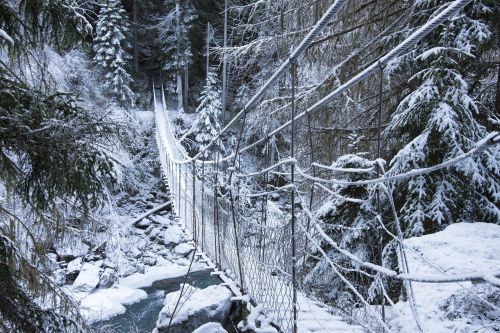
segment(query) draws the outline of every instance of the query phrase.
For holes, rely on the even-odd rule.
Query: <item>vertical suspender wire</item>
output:
[[[232,172],[230,176],[230,181],[229,183],[231,187],[229,191],[230,199],[231,210],[233,229],[234,234],[236,251],[238,268],[240,277],[240,287],[243,291],[244,289],[244,281],[243,272],[240,254],[239,239],[237,224],[236,219],[235,199],[233,193],[232,193],[234,189],[233,190],[232,178],[231,180]]]
[[[260,233],[260,245],[259,258],[261,262],[264,262],[265,254],[265,245],[266,247],[265,239],[268,231],[264,229],[267,224],[267,218],[268,196],[267,192],[268,188],[269,176],[269,171],[266,171],[264,175],[264,190],[266,193],[262,200],[261,224]],[[265,168],[267,169],[270,165],[270,157],[269,159],[270,151],[270,142],[269,139],[266,143]]]
[[[180,221],[181,205],[181,166],[182,166],[181,164],[177,164],[177,176],[178,182],[177,186],[178,190],[177,194],[178,198],[178,205],[177,214],[179,218],[179,222]]]
[[[205,179],[205,162],[203,159],[202,164],[202,171],[201,198],[201,245],[202,251],[205,251],[205,234],[204,207],[204,199]]]
[[[379,63],[380,70],[379,87],[378,113],[378,122],[377,145],[377,159],[381,159],[381,125],[382,119],[383,87],[383,66]],[[382,222],[381,215],[381,207],[380,192],[380,188],[377,188],[376,195],[377,208],[377,212]],[[381,293],[381,317],[383,322],[385,322],[385,297],[383,293]],[[383,246],[382,235],[382,231],[379,227],[378,237],[379,235],[379,249],[382,260]],[[377,162],[377,178],[379,178],[381,173],[381,167]],[[382,332],[385,333],[385,328],[382,327]],[[383,265],[383,262],[380,263]]]
[[[192,185],[192,220],[193,236],[195,244],[197,245],[198,241],[197,234],[196,213],[196,164],[196,160],[193,160],[192,165],[192,180],[193,184]]]
[[[186,164],[184,164],[184,194],[183,192],[184,200],[184,213],[183,217],[184,221],[184,227],[187,228],[187,222],[188,224],[187,215],[187,210],[188,186],[188,176],[187,178],[188,172],[187,173],[188,165]]]
[[[293,316],[293,326],[292,333],[297,333],[297,292],[296,269],[297,258],[296,257],[296,251],[295,218],[295,188],[292,188],[291,199],[291,231],[292,269],[292,294]],[[292,90],[291,95],[292,99],[291,104],[292,108],[291,113],[292,118],[291,131],[291,157],[294,158],[295,148],[295,107],[296,71],[296,64],[294,61],[291,68],[291,74]],[[295,186],[295,164],[291,163],[291,183]]]
[[[236,168],[236,162],[238,159],[238,168],[240,168],[241,164],[239,149],[241,145],[242,137],[246,121],[246,117],[247,113],[245,109],[243,121],[241,126],[234,157],[232,164],[233,168],[230,173],[229,178],[229,183],[231,187],[229,191],[230,197],[231,210],[235,242],[237,258],[237,262],[239,271],[240,279],[240,286],[243,292],[244,288],[244,280],[243,271],[240,253],[239,238],[237,224],[236,219],[236,215],[235,202],[233,194],[233,173]],[[239,188],[238,190],[238,197],[239,195]]]
[[[218,243],[217,249],[218,251],[218,255],[220,263],[220,267],[222,267],[223,263],[222,258],[222,253],[221,249],[222,245],[223,237],[221,237],[220,227],[219,210],[219,203],[218,196],[219,198],[219,193],[218,182],[215,187],[216,191],[216,201],[215,199],[216,207],[216,223],[217,227]],[[217,151],[216,157],[217,171],[217,178],[216,176],[217,182],[219,178],[220,160],[220,152],[218,148]],[[217,147],[220,147],[220,139],[219,137]]]
[[[311,118],[310,114],[307,114],[308,135],[310,150],[310,160],[311,166],[315,160],[314,154],[311,123]],[[314,183],[311,186],[310,192],[309,207],[309,211],[312,211],[312,208],[314,196]],[[308,243],[308,239],[306,236],[304,245],[303,268],[305,269],[306,260]],[[309,234],[311,221],[309,215],[307,218],[306,233]],[[314,166],[312,166],[312,170],[313,177],[316,177],[316,170]]]

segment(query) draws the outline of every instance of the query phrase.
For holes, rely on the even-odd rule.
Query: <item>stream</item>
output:
[[[166,294],[171,292],[178,291],[181,283],[183,283],[185,276],[172,278],[156,281],[149,287],[141,288],[148,293],[148,298],[133,304],[125,306],[127,311],[122,314],[115,316],[108,320],[95,323],[91,326],[99,332],[128,333],[150,333],[155,328],[159,313],[163,306],[163,302]],[[211,285],[221,284],[221,280],[216,277],[210,275],[211,270],[193,272],[188,275],[186,282],[198,288],[205,288]]]

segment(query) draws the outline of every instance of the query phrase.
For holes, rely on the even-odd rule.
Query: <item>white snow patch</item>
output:
[[[165,262],[165,266],[156,266],[147,268],[145,274],[135,273],[118,281],[113,288],[105,289],[99,289],[92,293],[85,292],[72,286],[67,287],[68,292],[79,301],[83,317],[90,322],[103,321],[125,312],[125,306],[147,298],[148,296],[146,292],[140,288],[151,286],[154,281],[182,276],[187,273],[187,267],[181,267],[177,265]],[[199,271],[207,268],[206,264],[194,263],[191,271]]]
[[[450,225],[443,231],[428,235],[408,239],[403,242],[408,248],[407,253],[410,272],[414,274],[431,275],[438,275],[443,272],[443,276],[455,274],[464,274],[474,272],[484,272],[497,270],[500,266],[500,226],[493,224],[476,222],[478,223],[458,223]],[[440,307],[454,295],[465,288],[469,289],[474,286],[471,282],[434,284],[413,282],[413,287],[419,315],[423,331],[436,333],[447,332],[470,332],[479,330],[480,326],[466,318],[449,319]],[[408,302],[398,302],[393,312],[394,316],[390,322],[391,326],[403,333],[417,332]],[[474,290],[469,297],[474,298]],[[485,333],[490,331],[482,329]],[[399,312],[400,318],[396,318]]]
[[[318,302],[307,298],[302,293],[298,293],[297,301],[299,308],[297,325],[299,333],[330,333],[335,332],[342,333],[340,332],[349,333],[360,333],[365,331],[359,326],[351,325],[345,322],[342,318],[331,313],[328,307],[322,305]]]
[[[144,274],[139,273],[135,273],[127,277],[120,279],[119,285],[127,287],[132,288],[142,288],[151,286],[154,281],[178,277],[186,274],[188,268],[183,266],[179,266],[175,264],[171,264],[167,266],[159,266],[147,267]],[[197,263],[193,263],[193,265],[191,268],[191,272],[199,271],[207,268],[206,264]]]
[[[213,319],[221,316],[224,317],[228,314],[231,306],[231,299],[232,293],[228,288],[217,285],[213,285],[203,289],[197,288],[185,283],[184,288],[181,287],[179,291],[173,292],[166,295],[164,303],[165,305],[161,311],[158,318],[157,325],[159,328],[168,326],[181,292],[182,288],[183,290],[180,306],[176,309],[170,325],[175,325],[190,320],[190,317],[198,313],[203,313],[208,317]],[[204,318],[194,318],[199,320],[206,319]]]
[[[208,323],[199,327],[199,328],[192,332],[193,333],[227,333],[227,332],[222,326],[220,323]]]
[[[82,258],[80,257],[77,258],[69,262],[67,266],[67,273],[72,273],[78,271],[80,271],[82,267]]]
[[[186,255],[195,249],[193,246],[186,243],[181,243],[174,248],[174,252],[177,254],[182,255]]]
[[[94,293],[88,295],[81,300],[80,307],[82,311],[82,315],[90,322],[100,321],[109,319],[114,316],[125,312],[125,308],[124,305],[128,305],[147,298],[147,293],[143,290],[124,287],[118,287],[116,288],[104,289],[98,290]]]
[[[187,238],[184,233],[180,227],[176,225],[171,225],[163,234],[163,241],[165,245],[176,245],[181,243],[187,240]]]
[[[95,289],[99,282],[99,272],[100,268],[92,263],[85,263],[82,267],[80,272],[73,284],[73,290],[81,292],[90,292]]]

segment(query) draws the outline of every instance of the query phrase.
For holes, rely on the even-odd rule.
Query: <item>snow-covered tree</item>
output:
[[[162,52],[163,69],[169,74],[176,77],[177,91],[179,103],[179,109],[182,109],[183,93],[183,73],[192,62],[193,55],[191,49],[191,42],[189,36],[194,20],[196,16],[190,4],[186,1],[172,0],[165,0],[168,12],[160,19],[158,26],[159,35],[157,41],[161,48]]]
[[[396,155],[391,162],[390,174],[398,174],[417,168],[428,167],[456,157],[474,148],[476,143],[488,134],[484,126],[489,111],[481,104],[476,87],[484,74],[475,65],[480,62],[483,48],[493,35],[487,26],[480,18],[493,9],[476,0],[463,14],[436,31],[408,57],[401,60],[400,67],[414,72],[406,97],[401,101],[392,115],[387,134],[391,137],[401,137],[406,144]],[[462,220],[499,222],[500,218],[500,150],[496,147],[481,154],[443,170],[410,178],[395,184],[397,197],[401,205],[401,219],[408,235],[417,235],[438,230],[444,225]],[[413,10],[417,23],[429,17],[430,9],[437,5],[435,0],[423,0],[415,3]]]
[[[335,185],[331,199],[327,201],[319,208],[317,215],[321,226],[325,233],[341,247],[354,254],[364,261],[379,263],[381,259],[379,232],[380,224],[375,217],[378,215],[373,186],[360,185]],[[327,260],[318,253],[317,260],[313,259],[312,266],[309,262],[310,270],[305,280],[307,286],[313,289],[324,289],[337,305],[341,306],[346,304],[354,298],[346,286],[330,268]],[[343,274],[353,283],[360,292],[367,296],[373,279],[367,275],[360,272],[361,267],[334,249],[328,243],[323,243],[322,248],[332,261],[344,268]],[[365,169],[365,172],[355,173],[348,173],[341,178],[347,181],[355,181],[364,180],[376,177],[376,163],[358,155],[351,154],[339,157],[332,165],[333,168]]]
[[[199,145],[200,150],[214,138],[220,130],[221,126],[219,122],[219,117],[222,111],[222,105],[221,100],[222,92],[220,82],[218,79],[216,71],[212,68],[208,73],[205,86],[201,94],[198,117],[196,121],[195,140]],[[219,149],[224,150],[223,146],[219,144]]]
[[[94,50],[96,54],[94,58],[98,66],[102,68],[105,73],[106,84],[109,88],[110,93],[120,104],[124,105],[133,103],[133,94],[130,88],[132,80],[130,74],[127,72],[128,60],[132,58],[126,50],[129,46],[127,35],[129,31],[129,24],[126,13],[122,5],[120,0],[104,0],[100,5],[100,10],[96,30],[96,35],[94,39]]]

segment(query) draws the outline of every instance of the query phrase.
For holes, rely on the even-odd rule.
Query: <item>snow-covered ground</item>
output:
[[[299,293],[297,298],[299,310],[298,313],[298,320],[297,324],[299,333],[332,333],[336,332],[341,333],[360,333],[365,331],[361,327],[349,324],[339,316],[334,315],[327,307],[319,303],[308,298],[304,294]]]
[[[445,275],[476,272],[491,272],[500,268],[500,225],[485,223],[457,223],[449,226],[443,231],[420,237],[416,237],[405,240],[410,270],[411,273],[426,275]],[[500,289],[485,283],[474,283],[468,282],[440,284],[414,282],[413,287],[420,320],[423,332],[443,333],[448,332],[498,332],[500,328]],[[389,324],[395,332],[418,332],[408,302],[399,301],[395,307],[386,309],[392,314]]]

